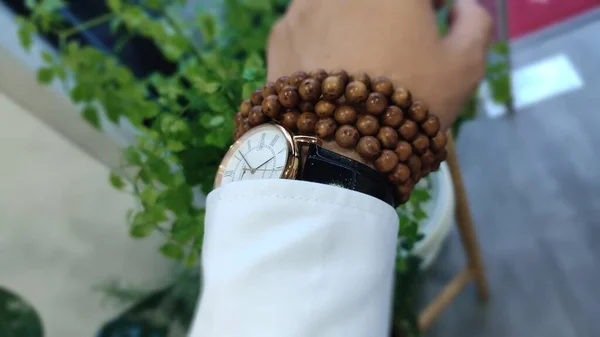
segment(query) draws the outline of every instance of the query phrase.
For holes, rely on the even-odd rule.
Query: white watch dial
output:
[[[284,133],[277,127],[273,125],[265,125],[250,130],[230,149],[224,160],[221,179],[218,185],[222,185],[236,181],[242,180],[265,179],[277,179],[281,178],[285,170],[288,158],[289,146]]]

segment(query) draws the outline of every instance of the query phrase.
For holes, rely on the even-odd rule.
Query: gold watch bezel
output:
[[[285,166],[280,179],[296,179],[298,175],[300,162],[300,146],[302,145],[315,143],[320,145],[321,143],[317,137],[300,135],[294,135],[284,127],[278,124],[272,123],[268,123],[257,126],[251,129],[231,145],[222,160],[220,164],[214,181],[213,188],[217,188],[221,186],[224,174],[227,164],[242,145],[244,143],[252,136],[264,130],[275,128],[282,133],[286,142],[288,152]]]

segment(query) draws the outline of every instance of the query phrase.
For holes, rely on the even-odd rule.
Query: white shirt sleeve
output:
[[[364,194],[333,186],[292,180],[255,180],[228,184],[211,192],[208,197],[202,260],[203,287],[195,318],[192,324],[190,337],[348,337],[352,336],[387,337],[389,332],[398,222],[397,214],[392,207],[380,200]]]

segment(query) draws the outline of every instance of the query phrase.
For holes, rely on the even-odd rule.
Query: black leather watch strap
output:
[[[308,150],[304,166],[301,171],[298,179],[301,180],[338,186],[370,195],[383,201],[394,207],[395,205],[393,185],[387,181],[388,180],[375,170],[361,163],[323,148],[315,144],[310,144]]]

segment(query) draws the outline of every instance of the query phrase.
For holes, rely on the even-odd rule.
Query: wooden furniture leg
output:
[[[468,262],[468,266],[454,277],[444,288],[441,292],[425,309],[421,314],[419,318],[419,326],[422,331],[426,331],[443,311],[464,288],[471,280],[475,281],[480,299],[483,300],[487,299],[489,295],[488,287],[481,256],[465,190],[455,150],[453,135],[448,131],[448,141],[447,148],[448,154],[447,163],[449,167],[454,188],[456,203],[456,220],[463,247],[467,256]]]
[[[454,139],[449,131],[447,148],[448,154],[447,163],[451,173],[456,200],[456,221],[463,246],[466,252],[469,264],[469,268],[473,272],[479,295],[481,299],[486,299],[489,295],[488,287],[483,264],[477,238],[472,219],[469,205],[455,149]]]

